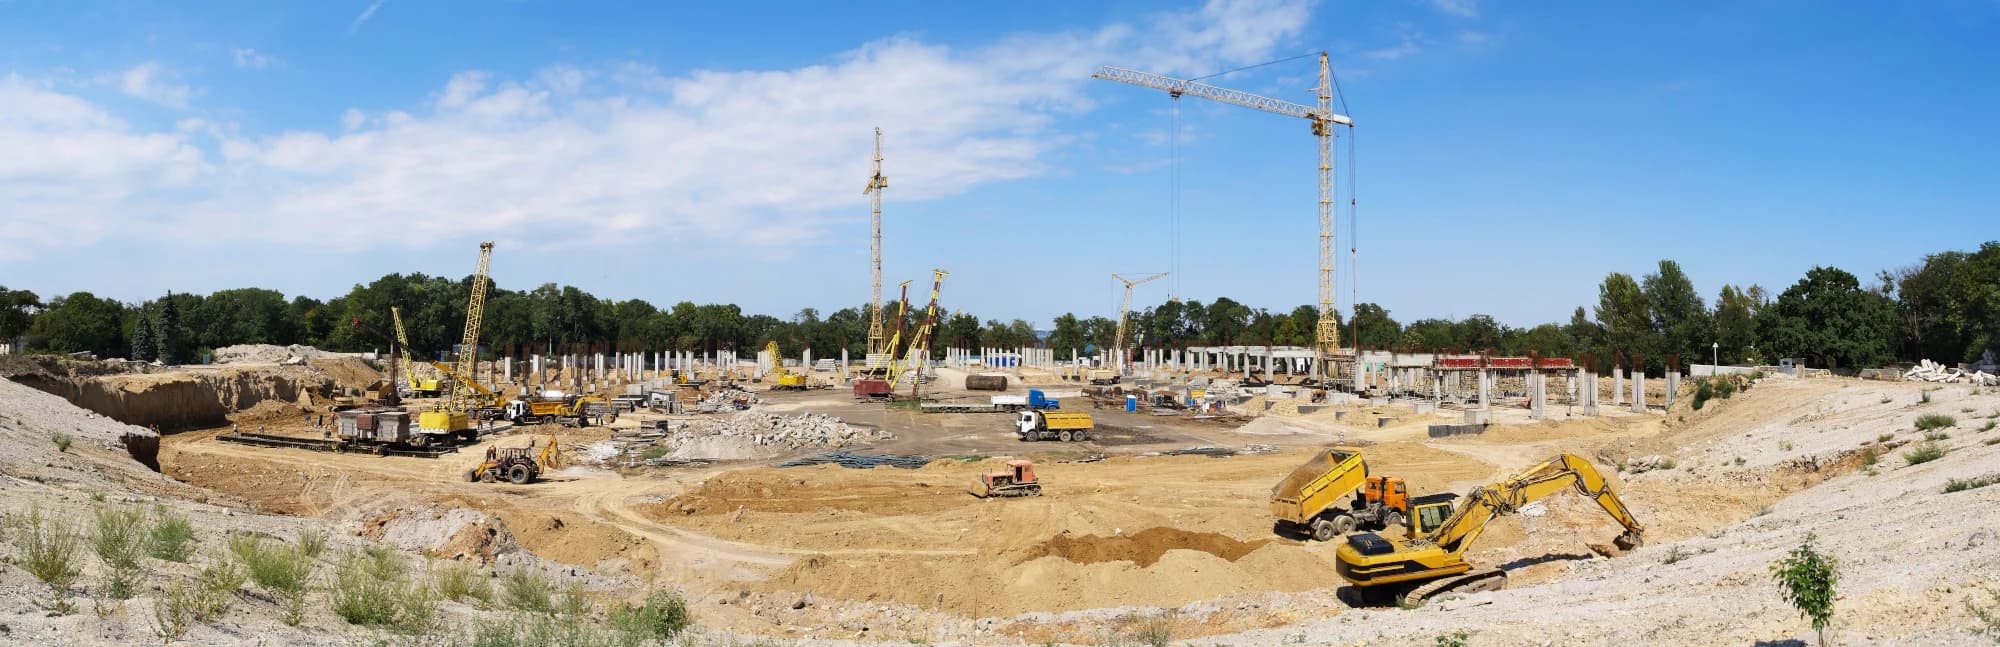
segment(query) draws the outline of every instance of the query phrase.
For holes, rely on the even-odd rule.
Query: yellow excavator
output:
[[[769,341],[765,349],[770,355],[773,367],[769,375],[773,380],[774,390],[806,390],[808,387],[806,374],[792,373],[785,368],[783,359],[777,341]]]
[[[1457,503],[1446,501],[1414,504],[1404,539],[1389,539],[1371,532],[1352,535],[1336,549],[1338,575],[1351,584],[1350,601],[1378,605],[1392,600],[1404,607],[1420,606],[1425,599],[1445,593],[1497,590],[1505,586],[1506,572],[1498,568],[1474,569],[1463,555],[1496,517],[1517,512],[1524,505],[1570,488],[1597,503],[1626,530],[1614,540],[1617,549],[1594,545],[1590,548],[1611,557],[1643,544],[1643,528],[1595,466],[1575,454],[1563,453],[1501,482],[1477,488]]]

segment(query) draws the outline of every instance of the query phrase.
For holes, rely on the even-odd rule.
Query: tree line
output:
[[[1352,320],[1340,318],[1343,341],[1371,349],[1472,352],[1598,358],[1600,365],[1635,356],[1657,371],[1671,355],[1691,364],[1716,356],[1724,363],[1762,363],[1785,357],[1804,358],[1810,366],[1846,368],[1877,366],[1895,360],[1971,361],[2000,346],[2000,242],[1987,242],[1974,251],[1935,253],[1910,266],[1879,272],[1871,283],[1839,268],[1817,267],[1775,295],[1758,286],[1722,285],[1712,302],[1705,300],[1675,261],[1665,260],[1640,277],[1614,272],[1600,282],[1596,303],[1576,308],[1569,320],[1518,328],[1479,313],[1457,320],[1428,318],[1402,323],[1376,303],[1355,304]],[[400,308],[415,353],[442,356],[458,344],[471,280],[415,274],[389,274],[327,301],[256,288],[222,290],[206,295],[174,293],[134,305],[79,292],[44,300],[32,292],[0,288],[0,340],[25,339],[30,349],[182,363],[201,361],[209,350],[244,343],[303,344],[339,351],[386,349],[393,331],[390,307]],[[810,347],[817,357],[837,357],[843,348],[856,359],[864,352],[868,309],[864,304],[824,314],[807,307],[786,318],[744,313],[737,305],[681,302],[664,309],[643,300],[605,300],[576,287],[545,284],[526,290],[506,290],[489,281],[487,310],[481,338],[489,353],[754,350],[773,340],[790,356]],[[1209,302],[1172,300],[1130,314],[1128,347],[1179,348],[1202,345],[1312,346],[1318,313],[1310,304],[1283,311],[1255,308],[1226,297]],[[1025,320],[982,319],[972,313],[939,309],[932,349],[1047,346],[1061,359],[1112,347],[1118,323],[1111,316],[1058,315],[1045,336]],[[900,317],[906,339],[922,321],[923,303],[913,303]],[[884,316],[894,319],[901,307],[889,302]]]

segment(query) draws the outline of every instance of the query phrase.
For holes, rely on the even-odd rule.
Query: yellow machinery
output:
[[[462,380],[454,380],[449,393],[449,399],[432,410],[420,413],[418,424],[419,437],[426,442],[440,442],[455,438],[469,440],[478,433],[472,425],[471,412],[475,407],[474,390]],[[493,242],[482,242],[475,272],[471,278],[465,325],[453,374],[470,377],[475,373],[478,353],[478,338],[483,316]]]
[[[420,375],[416,370],[415,365],[410,358],[412,352],[399,307],[391,306],[392,318],[396,335],[396,340],[402,347],[399,360],[402,365],[404,378],[407,382],[406,389],[410,397],[437,397],[442,393],[441,378],[435,375]]]
[[[1304,534],[1317,541],[1327,541],[1360,528],[1380,531],[1390,525],[1406,525],[1413,504],[1442,503],[1449,505],[1453,494],[1440,494],[1416,498],[1409,497],[1406,483],[1400,478],[1369,474],[1361,449],[1353,447],[1335,447],[1320,450],[1272,488],[1269,505],[1276,520],[1274,531]]]
[[[1373,533],[1352,534],[1336,551],[1338,573],[1352,585],[1361,602],[1380,603],[1392,599],[1404,606],[1415,606],[1440,593],[1496,590],[1505,586],[1506,572],[1498,568],[1474,569],[1462,556],[1497,516],[1514,513],[1529,503],[1570,488],[1597,503],[1626,530],[1614,540],[1616,551],[1598,545],[1591,548],[1610,555],[1642,545],[1644,530],[1595,466],[1577,455],[1564,453],[1500,482],[1475,489],[1454,507],[1450,501],[1415,504],[1407,535],[1401,539],[1387,539]]]
[[[777,341],[773,340],[767,343],[766,351],[772,360],[772,371],[767,375],[773,379],[773,388],[777,390],[807,390],[807,375],[792,373],[785,368]]]
[[[615,419],[607,400],[598,396],[568,396],[560,399],[518,399],[508,402],[504,410],[504,417],[510,421],[524,425],[539,424],[550,421],[556,421],[566,426],[585,427]]]
[[[1095,422],[1089,413],[1030,410],[1019,412],[1016,425],[1017,436],[1020,441],[1058,440],[1064,442],[1085,441],[1090,439]]]
[[[538,479],[544,470],[558,470],[561,457],[557,439],[552,435],[547,437],[547,444],[537,451],[535,442],[524,448],[511,448],[491,447],[483,461],[467,473],[468,482],[492,482],[503,480],[519,485],[529,483]]]
[[[934,282],[930,301],[925,312],[925,317],[912,336],[901,360],[891,364],[887,381],[891,388],[897,384],[906,371],[915,370],[912,387],[912,397],[917,398],[918,385],[922,382],[922,365],[929,361],[929,341],[935,325],[942,280],[949,274],[941,269],[934,269]]]
[[[468,397],[469,411],[475,419],[489,419],[499,417],[503,406],[502,396],[471,377],[457,374],[455,368],[441,362],[432,361],[428,363],[443,374],[450,376],[455,384],[462,384],[474,392]]]

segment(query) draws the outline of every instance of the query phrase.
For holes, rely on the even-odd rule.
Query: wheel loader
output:
[[[547,444],[537,451],[534,441],[527,447],[490,447],[484,460],[467,473],[468,481],[489,483],[504,480],[517,485],[524,485],[538,480],[544,469],[555,470],[561,454],[555,436],[548,436]]]
[[[1615,547],[1591,545],[1592,550],[1611,557],[1643,544],[1643,528],[1594,464],[1581,457],[1565,452],[1500,482],[1476,488],[1461,500],[1415,503],[1405,537],[1396,540],[1373,533],[1351,534],[1336,550],[1338,574],[1352,586],[1341,593],[1350,603],[1379,604],[1393,601],[1406,608],[1421,605],[1426,599],[1443,594],[1497,590],[1505,586],[1507,573],[1499,568],[1476,568],[1464,559],[1465,553],[1497,516],[1514,513],[1530,503],[1570,488],[1594,501],[1626,530],[1614,540]]]
[[[973,495],[980,498],[991,498],[1033,496],[1040,496],[1042,492],[1041,486],[1034,472],[1034,463],[1028,460],[1014,460],[1007,463],[1009,470],[984,474],[975,483],[972,490]]]

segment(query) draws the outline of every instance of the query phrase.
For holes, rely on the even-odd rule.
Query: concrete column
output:
[[[1625,402],[1625,384],[1624,373],[1625,369],[1621,366],[1613,366],[1612,373],[1614,380],[1614,386],[1613,391],[1614,397],[1613,406],[1622,406]]]
[[[1546,375],[1538,371],[1529,373],[1529,382],[1531,418],[1537,420],[1546,419]]]
[[[1645,413],[1646,409],[1645,400],[1644,384],[1645,378],[1643,369],[1633,372],[1632,386],[1633,384],[1632,405],[1632,410],[1636,413]]]
[[[1482,368],[1477,372],[1478,382],[1478,401],[1481,409],[1486,409],[1490,408],[1489,401],[1491,383],[1489,379],[1490,375],[1488,370]]]
[[[1670,369],[1666,373],[1666,387],[1665,406],[1670,411],[1676,399],[1678,386],[1680,379],[1680,375],[1679,371]]]

